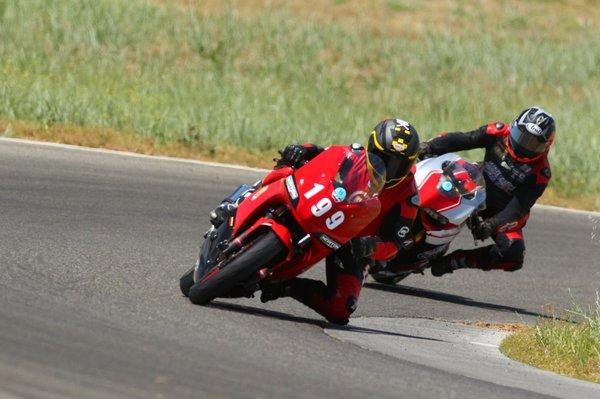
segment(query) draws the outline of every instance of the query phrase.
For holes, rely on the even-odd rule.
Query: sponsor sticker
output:
[[[324,245],[333,250],[338,250],[341,246],[341,245],[326,235],[322,233],[319,237],[319,239]]]
[[[299,195],[295,184],[293,178],[293,176],[289,175],[285,180],[285,184],[291,199],[294,200],[298,199]]]
[[[337,188],[333,190],[332,195],[333,200],[336,202],[340,202],[344,201],[347,195],[347,194],[346,190],[342,187],[337,187]]]
[[[446,181],[444,182],[443,182],[441,186],[443,190],[448,192],[452,190],[453,188],[452,182]]]
[[[540,126],[536,124],[532,123],[527,123],[526,125],[526,129],[531,133],[537,136],[543,135],[542,134],[542,130]]]
[[[397,231],[397,235],[400,239],[404,239],[409,232],[410,231],[409,227],[405,226],[401,226],[403,227],[401,228]]]

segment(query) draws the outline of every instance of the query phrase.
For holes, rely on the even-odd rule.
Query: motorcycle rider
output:
[[[551,174],[548,158],[548,153],[555,137],[555,121],[553,116],[540,107],[534,106],[521,112],[511,124],[496,122],[490,123],[472,131],[466,132],[443,133],[439,136],[421,144],[420,156],[424,157],[477,148],[485,148],[483,171],[486,185],[486,209],[481,213],[482,219],[470,227],[475,239],[484,240],[491,237],[495,243],[484,247],[468,250],[458,250],[430,262],[433,276],[440,276],[462,268],[472,268],[484,270],[497,269],[507,271],[514,271],[522,268],[525,252],[524,236],[522,230],[528,219],[531,208],[547,187]]]
[[[378,124],[370,134],[368,142],[368,151],[377,154],[386,165],[386,182],[379,196],[381,207],[380,214],[359,235],[337,251],[326,258],[326,284],[321,281],[298,277],[285,282],[264,286],[262,290],[261,301],[265,302],[279,298],[289,296],[301,302],[323,316],[332,323],[347,324],[349,317],[356,308],[363,281],[372,259],[389,259],[395,256],[398,251],[411,246],[410,231],[418,209],[418,195],[411,169],[416,159],[419,146],[418,133],[412,125],[400,119],[386,119]],[[299,167],[320,153],[324,149],[313,144],[291,144],[280,151],[281,159],[277,161],[277,166]]]

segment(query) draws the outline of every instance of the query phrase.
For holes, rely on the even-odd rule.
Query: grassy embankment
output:
[[[554,319],[550,320],[541,320],[535,326],[529,327],[505,338],[500,347],[501,351],[511,358],[534,366],[577,378],[600,383],[600,296],[597,295],[595,309],[584,312],[581,308],[571,312],[580,319],[580,323],[570,323]]]
[[[551,156],[554,178],[544,201],[600,210],[600,180],[597,176],[600,153],[600,34],[600,3],[593,1],[397,1],[316,1],[312,2],[258,1],[223,1],[59,0],[0,0],[0,135],[31,138],[268,166],[277,148],[291,141],[311,141],[322,143],[360,141],[380,118],[398,116],[413,122],[425,139],[443,130],[472,129],[492,119],[510,120],[522,107],[539,103],[554,113],[558,121],[558,138]]]

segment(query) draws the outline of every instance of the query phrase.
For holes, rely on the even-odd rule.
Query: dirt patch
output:
[[[459,323],[479,328],[484,328],[499,331],[511,333],[516,333],[525,331],[529,326],[519,323],[494,323],[479,321],[472,322],[470,321],[462,321]]]
[[[57,124],[49,126],[30,122],[0,120],[0,136],[61,143],[89,147],[134,152],[149,155],[157,155],[245,165],[256,167],[269,168],[273,167],[273,158],[278,154],[274,151],[266,151],[250,150],[227,145],[218,146],[211,143],[196,143],[192,145],[178,142],[159,143],[156,139],[139,135],[129,131],[100,127],[82,127]]]

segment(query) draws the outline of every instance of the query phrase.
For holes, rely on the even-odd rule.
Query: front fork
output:
[[[229,244],[232,230],[232,226],[228,223],[222,223],[234,216],[238,205],[261,185],[262,181],[258,180],[254,185],[243,184],[239,186],[228,196],[224,199],[216,209],[211,212],[211,221],[212,225],[209,230],[204,233],[204,242],[201,248],[194,270],[194,281],[196,282],[200,280],[204,274],[219,262],[219,255]],[[234,211],[228,214],[226,220],[221,220],[220,223],[214,223],[213,215],[221,206],[231,204]]]

